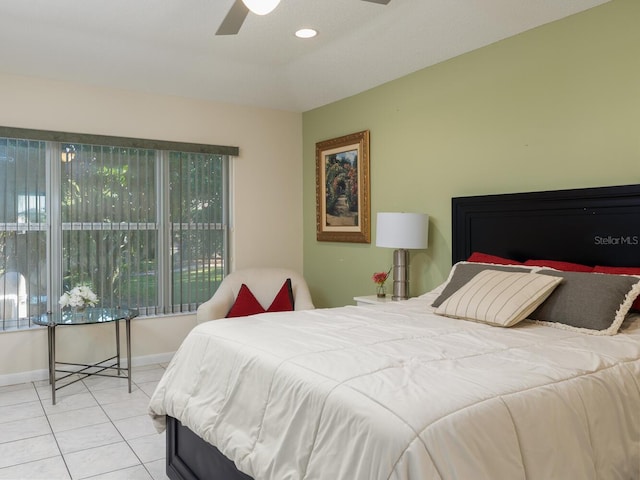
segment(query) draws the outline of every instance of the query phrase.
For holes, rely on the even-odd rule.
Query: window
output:
[[[224,276],[228,251],[228,164],[230,155],[237,155],[237,148],[28,131],[0,128],[0,133],[28,133],[30,137],[0,136],[0,318],[2,330],[29,327],[28,317],[56,308],[58,299],[63,292],[79,284],[89,284],[99,297],[101,306],[126,306],[139,308],[141,314],[150,314],[193,311],[214,292]]]

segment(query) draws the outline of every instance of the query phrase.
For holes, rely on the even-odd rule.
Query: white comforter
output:
[[[269,314],[203,323],[192,331],[174,357],[150,402],[150,411],[159,430],[164,426],[164,415],[172,415],[235,462],[239,469],[259,480],[322,480],[537,479],[640,479],[640,319],[626,322],[621,333],[613,337],[591,336],[525,322],[509,330],[433,315],[428,296],[392,304]]]

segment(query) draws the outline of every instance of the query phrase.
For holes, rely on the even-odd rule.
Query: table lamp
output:
[[[379,212],[377,215],[376,246],[381,247],[394,248],[393,263],[393,291],[392,300],[403,300],[408,298],[409,292],[408,268],[409,260],[409,249],[426,249],[428,245],[428,215],[419,213]]]

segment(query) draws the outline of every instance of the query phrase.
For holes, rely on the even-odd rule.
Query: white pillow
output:
[[[441,286],[438,298],[431,303],[434,308],[438,307],[451,295],[464,285],[476,275],[480,272],[487,269],[500,271],[521,272],[525,273],[538,271],[542,267],[533,267],[521,265],[502,265],[473,262],[467,262],[463,261],[455,264],[452,268],[448,278],[445,283]]]
[[[437,309],[435,313],[450,317],[471,320],[496,326],[509,327],[514,325],[523,320],[545,300],[562,280],[557,277],[532,273],[509,272],[494,270],[484,270],[475,276],[443,302]]]

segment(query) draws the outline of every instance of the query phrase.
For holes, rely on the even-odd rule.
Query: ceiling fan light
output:
[[[259,15],[265,15],[273,11],[279,4],[280,0],[242,0],[246,7],[253,13]]]

